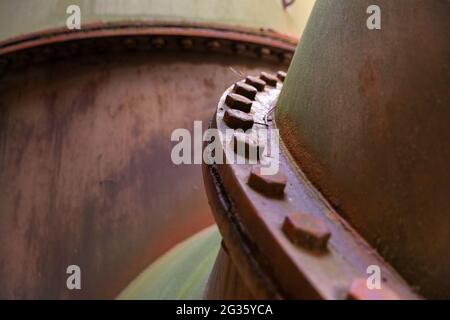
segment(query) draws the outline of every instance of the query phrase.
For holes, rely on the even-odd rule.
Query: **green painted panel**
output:
[[[185,299],[201,299],[209,276],[220,247],[221,238],[218,230],[216,226],[211,226],[198,233],[176,246],[161,257],[140,274],[117,298],[123,300],[136,299],[140,300]]]
[[[0,0],[0,40],[2,40],[23,34],[56,27],[65,27],[67,18],[66,10],[68,6],[74,4],[80,6],[82,23],[121,21],[128,20],[132,21],[143,20],[170,21],[179,22],[208,22],[255,28],[270,28],[280,32],[299,36],[302,32],[315,0],[298,0],[286,10],[282,9],[281,0],[138,0],[4,0]]]

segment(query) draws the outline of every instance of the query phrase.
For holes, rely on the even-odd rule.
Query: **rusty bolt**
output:
[[[228,94],[225,101],[226,105],[233,109],[236,109],[246,113],[249,113],[251,109],[252,105],[252,101],[249,99],[239,94],[231,93],[229,94]]]
[[[282,82],[284,82],[287,74],[285,73],[287,72],[282,71],[278,71],[277,74],[277,78]]]
[[[283,63],[288,64],[290,63],[293,57],[293,54],[290,52],[285,52],[281,54],[280,57]]]
[[[238,53],[243,53],[247,51],[247,45],[246,45],[242,43],[239,43],[235,45],[235,51]]]
[[[347,294],[347,299],[350,300],[398,300],[399,298],[397,294],[384,284],[383,283],[381,289],[369,289],[367,286],[367,280],[363,278],[358,278],[353,280],[350,286],[349,290]]]
[[[329,230],[323,220],[309,214],[299,213],[292,213],[285,217],[282,228],[287,237],[293,242],[307,249],[318,252],[322,252],[326,251],[328,241],[331,235]]]
[[[245,84],[246,83],[254,87],[259,91],[263,91],[266,84],[262,79],[255,77],[251,76],[247,76],[245,80]]]
[[[254,121],[252,116],[246,113],[239,110],[229,109],[225,112],[223,120],[230,128],[237,129],[243,129],[244,131],[249,129],[253,127]]]
[[[257,93],[257,89],[256,88],[252,86],[242,82],[237,82],[234,87],[234,91],[235,93],[243,96],[251,100],[254,100]]]
[[[268,86],[276,87],[278,80],[274,75],[265,72],[261,72],[260,77],[263,81],[265,81]]]
[[[270,49],[266,47],[262,47],[260,50],[260,55],[263,57],[267,57],[271,55],[271,51]]]
[[[189,49],[193,48],[194,45],[193,40],[186,38],[181,40],[181,44],[184,49]]]
[[[283,174],[279,172],[274,175],[263,175],[261,171],[262,168],[259,166],[253,166],[248,180],[248,185],[255,190],[266,195],[270,197],[283,197],[285,187],[287,182],[287,178]]]
[[[207,42],[207,48],[212,51],[216,51],[220,49],[221,45],[219,41],[215,40],[214,40]]]
[[[157,48],[162,48],[166,43],[165,39],[161,38],[162,37],[158,37],[153,39],[152,38],[152,42],[151,40],[153,46]]]
[[[234,152],[238,154],[247,158],[251,158],[251,160],[259,160],[262,156],[264,150],[264,146],[254,139],[249,136],[249,135],[242,132],[235,132],[233,138],[233,144]]]
[[[124,41],[124,45],[129,49],[134,49],[137,45],[137,43],[135,39],[133,38],[126,38]]]

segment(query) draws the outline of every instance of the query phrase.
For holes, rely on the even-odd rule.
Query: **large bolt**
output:
[[[253,127],[254,122],[253,118],[251,115],[241,111],[239,110],[229,109],[225,112],[223,120],[230,128],[237,129],[243,129],[244,131],[249,129]]]
[[[225,100],[225,104],[230,107],[230,108],[239,110],[246,113],[249,113],[251,109],[252,105],[252,101],[249,99],[239,94],[229,93],[231,94],[228,94]]]
[[[309,214],[299,213],[292,213],[285,217],[282,228],[287,237],[293,242],[307,249],[318,252],[322,252],[326,251],[328,241],[331,234],[324,221]]]
[[[367,285],[367,280],[363,278],[358,278],[353,280],[351,284],[346,298],[349,300],[399,300],[399,296],[388,287],[384,283],[380,289],[369,289]]]
[[[282,82],[284,82],[287,75],[286,72],[282,71],[278,71],[277,74],[277,78]]]
[[[287,182],[287,178],[283,174],[279,172],[273,175],[263,175],[261,171],[263,169],[259,166],[253,166],[251,170],[250,175],[248,181],[248,185],[255,190],[267,196],[276,198],[284,196],[284,190]]]
[[[260,77],[263,81],[265,81],[268,86],[276,87],[278,80],[274,75],[265,72],[261,72]]]
[[[235,132],[233,138],[233,144],[234,152],[240,155],[255,161],[261,159],[264,149],[264,145],[261,144],[253,138],[246,134],[242,132]]]
[[[251,100],[254,100],[257,93],[257,89],[254,87],[245,83],[239,82],[235,84],[234,88],[234,92],[237,94],[239,94]]]
[[[245,80],[245,84],[246,83],[254,87],[259,91],[263,91],[266,84],[262,79],[255,77],[251,76],[247,76]]]

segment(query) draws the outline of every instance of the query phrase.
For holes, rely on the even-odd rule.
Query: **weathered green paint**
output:
[[[450,59],[450,2],[442,0],[400,1],[378,0],[377,4],[381,7],[381,30],[372,31],[366,27],[367,7],[374,3],[370,0],[318,0],[292,62],[277,104],[276,119],[282,139],[293,157],[307,176],[366,240],[414,286],[420,289],[420,293],[431,298],[450,298],[450,261],[448,257],[450,242],[449,232],[450,224],[449,192],[450,188],[450,128],[448,120],[450,116]]]
[[[117,298],[123,300],[136,299],[140,300],[149,299],[155,300],[164,299],[201,299],[203,295],[207,280],[211,271],[220,246],[221,237],[216,226],[211,226],[184,241],[169,251],[152,264],[137,277]]]
[[[220,23],[234,26],[256,28],[269,28],[280,32],[300,36],[315,0],[305,0],[297,1],[285,11],[282,7],[281,0],[142,0],[47,0],[43,1],[29,0],[1,0],[0,5],[0,41],[16,36],[49,28],[64,27],[68,16],[66,12],[67,7],[72,4],[80,6],[82,15],[82,24],[97,22],[130,21],[149,20],[158,21]]]

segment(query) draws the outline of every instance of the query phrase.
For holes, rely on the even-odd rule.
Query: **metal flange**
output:
[[[50,29],[0,42],[0,72],[47,61],[81,55],[110,52],[146,52],[160,50],[226,54],[237,55],[281,63],[289,64],[297,43],[297,39],[279,33],[264,30],[260,31],[247,28],[225,26],[218,24],[184,23],[120,22],[100,23],[85,25],[82,30],[70,31],[64,28]]]
[[[235,104],[230,102],[230,96],[235,102],[238,84],[227,89],[220,100],[210,127],[221,131],[221,142],[224,164],[203,164],[204,179],[209,199],[217,222],[231,257],[244,280],[256,298],[325,299],[390,299],[394,298],[409,299],[421,299],[414,291],[336,212],[332,207],[309,182],[300,169],[290,160],[281,143],[274,150],[279,150],[279,172],[274,175],[263,175],[260,170],[262,158],[275,155],[266,153],[255,163],[238,164],[232,157],[246,157],[241,154],[235,154],[227,138],[226,131],[240,127],[227,121],[227,115],[236,113]],[[259,84],[262,79],[266,84],[263,88],[254,86],[258,90],[248,113],[238,111],[253,119],[252,128],[276,129],[275,121],[267,121],[269,113],[275,108],[285,75],[283,71],[277,76],[262,73],[258,80],[254,77],[247,77],[247,85]],[[360,285],[362,279],[366,279],[368,267],[374,265],[380,267],[382,278],[381,289],[363,290]],[[267,79],[271,82],[271,86],[267,85]]]

